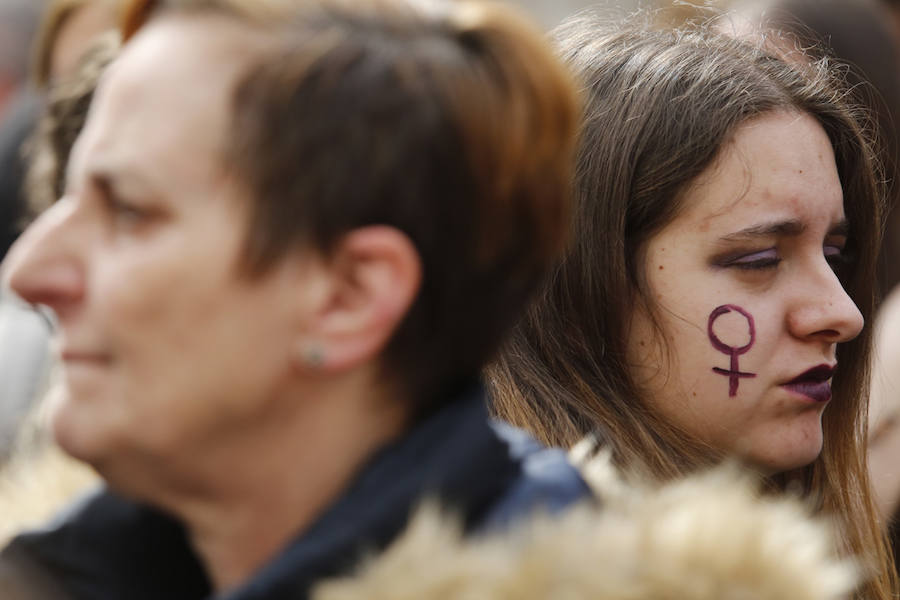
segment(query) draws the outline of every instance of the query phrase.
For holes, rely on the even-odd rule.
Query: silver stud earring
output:
[[[316,369],[321,367],[325,362],[324,352],[318,344],[311,344],[304,349],[303,354],[303,363],[307,368]]]

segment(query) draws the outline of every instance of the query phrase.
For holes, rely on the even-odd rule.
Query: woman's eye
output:
[[[108,201],[109,208],[114,218],[119,224],[126,225],[134,225],[143,221],[148,216],[145,210],[137,206],[119,199],[110,197]]]
[[[845,252],[843,247],[835,245],[829,245],[827,244],[823,246],[823,253],[826,259],[832,267],[835,270],[848,264],[851,261]]]
[[[775,248],[771,248],[764,250],[743,255],[733,258],[724,265],[744,270],[759,270],[775,268],[782,260]]]

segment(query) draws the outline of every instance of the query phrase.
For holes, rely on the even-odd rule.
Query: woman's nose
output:
[[[22,235],[14,244],[3,263],[1,271],[3,286],[11,290],[23,300],[29,303],[46,305],[61,317],[67,308],[75,305],[83,298],[85,286],[84,273],[78,254],[81,249],[74,231],[72,202],[63,199],[42,214]]]
[[[859,309],[847,293],[837,276],[831,268],[826,266],[804,281],[797,281],[797,294],[794,305],[789,316],[789,326],[794,334],[799,337],[820,339],[830,343],[846,342],[855,338],[863,329],[864,319]]]

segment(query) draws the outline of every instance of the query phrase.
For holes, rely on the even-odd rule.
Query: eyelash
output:
[[[778,266],[782,260],[774,249],[768,249],[728,259],[724,262],[723,266],[736,268],[740,270],[748,270],[746,271],[772,269]],[[772,253],[772,255],[761,258],[752,259],[763,254]]]
[[[778,255],[774,248],[750,253],[732,258],[727,258],[719,264],[724,267],[732,267],[740,270],[749,271],[761,271],[775,268],[782,262],[782,258]],[[844,248],[832,245],[825,245],[823,248],[823,253],[830,266],[836,271],[851,262],[851,258],[845,253]],[[753,257],[763,255],[769,253],[773,255],[762,258],[751,259]],[[827,248],[832,248],[836,251],[828,255]]]

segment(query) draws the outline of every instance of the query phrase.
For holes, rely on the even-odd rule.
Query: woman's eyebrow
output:
[[[124,162],[120,164],[104,163],[93,165],[87,170],[86,176],[100,187],[106,193],[125,194],[129,192],[134,193],[135,190],[148,191],[154,190],[152,178],[146,176],[139,165],[134,165]]]
[[[780,236],[792,237],[802,234],[807,226],[798,220],[784,220],[757,224],[723,236],[719,239],[724,242],[743,241],[761,237]],[[842,219],[829,230],[828,235],[835,236],[849,236],[849,224],[846,219]]]
[[[803,233],[807,226],[798,220],[782,220],[757,224],[725,235],[720,238],[721,241],[742,241],[761,237],[782,236],[797,236]]]
[[[847,219],[843,219],[840,221],[829,230],[829,235],[835,236],[839,236],[848,237],[850,228],[849,227],[849,223]]]

